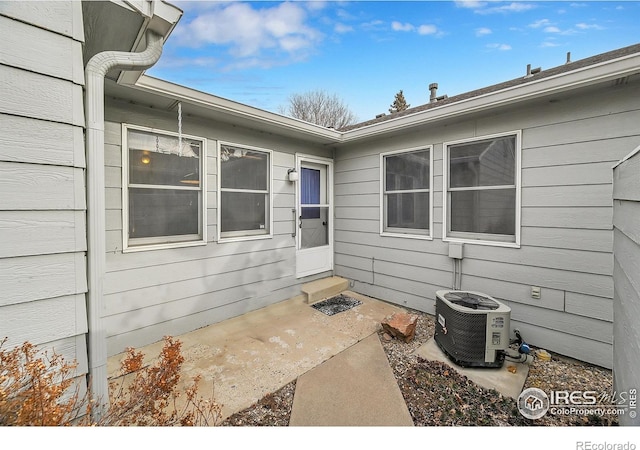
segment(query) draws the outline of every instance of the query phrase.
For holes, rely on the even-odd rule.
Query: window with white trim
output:
[[[256,237],[271,237],[271,151],[226,143],[220,143],[219,150],[219,209],[218,221],[219,239]]]
[[[504,244],[519,245],[520,225],[520,131],[512,133],[444,144],[444,166],[445,196],[444,201],[445,239]]]
[[[432,148],[430,147],[390,152],[381,154],[381,175],[383,184],[381,198],[381,234],[427,238],[431,237],[432,178],[431,174],[432,160]]]
[[[123,210],[124,248],[129,249],[164,246],[181,246],[190,243],[205,243],[203,162],[205,155],[205,139],[186,135],[180,138],[173,133],[128,125],[123,125]]]

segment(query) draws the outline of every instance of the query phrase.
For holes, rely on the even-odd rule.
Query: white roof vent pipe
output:
[[[541,71],[541,67],[540,67],[533,69],[531,68],[531,64],[528,64],[527,67],[527,72],[525,78],[528,78],[533,76]]]
[[[437,100],[437,95],[438,83],[432,83],[429,85],[430,95],[430,103],[436,102]]]
[[[86,95],[85,99],[86,119],[87,197],[87,218],[88,240],[87,256],[88,274],[87,311],[89,326],[88,337],[89,371],[88,377],[91,383],[92,396],[99,402],[95,411],[96,418],[100,417],[108,402],[107,359],[106,331],[102,317],[105,309],[103,291],[105,271],[105,183],[104,160],[104,78],[111,69],[130,70],[144,70],[154,65],[159,59],[162,53],[163,37],[149,29],[145,34],[147,47],[143,52],[137,53],[114,51],[104,51],[93,56],[87,64],[85,70]]]

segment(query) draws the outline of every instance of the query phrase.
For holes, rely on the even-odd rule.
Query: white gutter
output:
[[[107,51],[94,55],[85,67],[86,99],[85,103],[86,111],[87,202],[87,218],[88,240],[87,254],[88,276],[87,310],[89,326],[88,333],[89,379],[92,396],[100,406],[95,410],[98,417],[102,414],[104,406],[108,405],[107,359],[106,330],[102,319],[105,308],[103,293],[106,255],[105,232],[105,182],[104,159],[104,78],[111,69],[127,70],[146,69],[154,65],[162,54],[163,37],[152,31],[147,31],[146,36],[147,47],[145,51],[138,53]]]
[[[453,118],[488,109],[516,103],[545,95],[552,94],[630,75],[638,72],[640,65],[640,56],[637,52],[623,57],[584,67],[578,69],[492,92],[436,107],[404,116],[372,124],[344,132],[342,136],[342,143],[350,142],[385,134],[391,131],[396,131],[439,120]]]
[[[375,123],[343,132],[318,126],[310,123],[268,112],[263,110],[146,75],[142,75],[135,84],[135,88],[223,113],[245,120],[267,124],[282,130],[293,131],[338,145],[376,137],[408,129],[425,124],[455,118],[482,111],[549,95],[636,73],[640,64],[640,55],[635,53],[622,57],[510,87],[421,111],[412,114]]]
[[[144,74],[135,82],[135,87],[141,90],[157,94],[164,97],[189,103],[251,121],[265,123],[282,129],[291,130],[335,142],[340,142],[342,132],[294,118],[285,116],[267,111],[234,101],[203,92]]]

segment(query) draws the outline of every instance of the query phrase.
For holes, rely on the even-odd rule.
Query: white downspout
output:
[[[98,418],[108,403],[107,360],[106,330],[102,320],[105,309],[103,290],[106,257],[105,191],[104,144],[104,78],[111,69],[130,70],[148,69],[157,62],[162,53],[163,37],[148,29],[146,33],[147,49],[140,53],[105,51],[93,56],[85,68],[86,102],[86,144],[87,172],[87,220],[88,240],[87,244],[88,290],[87,296],[89,379],[92,396],[100,406],[95,410]]]

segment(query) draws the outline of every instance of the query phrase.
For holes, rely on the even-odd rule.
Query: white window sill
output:
[[[224,237],[219,237],[217,242],[221,244],[231,242],[249,241],[256,240],[272,239],[274,234],[269,234],[267,235],[256,235],[250,236]]]
[[[448,242],[470,244],[474,244],[479,245],[499,247],[514,248],[519,248],[521,247],[520,243],[512,242],[495,241],[457,238],[448,237],[444,237],[442,242]]]
[[[396,237],[408,239],[412,239],[425,240],[432,241],[433,239],[434,238],[430,235],[425,235],[405,233],[384,232],[380,232],[380,236],[387,237]]]
[[[196,241],[191,241],[179,242],[156,244],[147,244],[135,246],[128,246],[121,251],[124,253],[132,253],[146,251],[169,249],[180,248],[192,247],[199,246],[203,246],[208,243],[204,240],[200,240]]]

